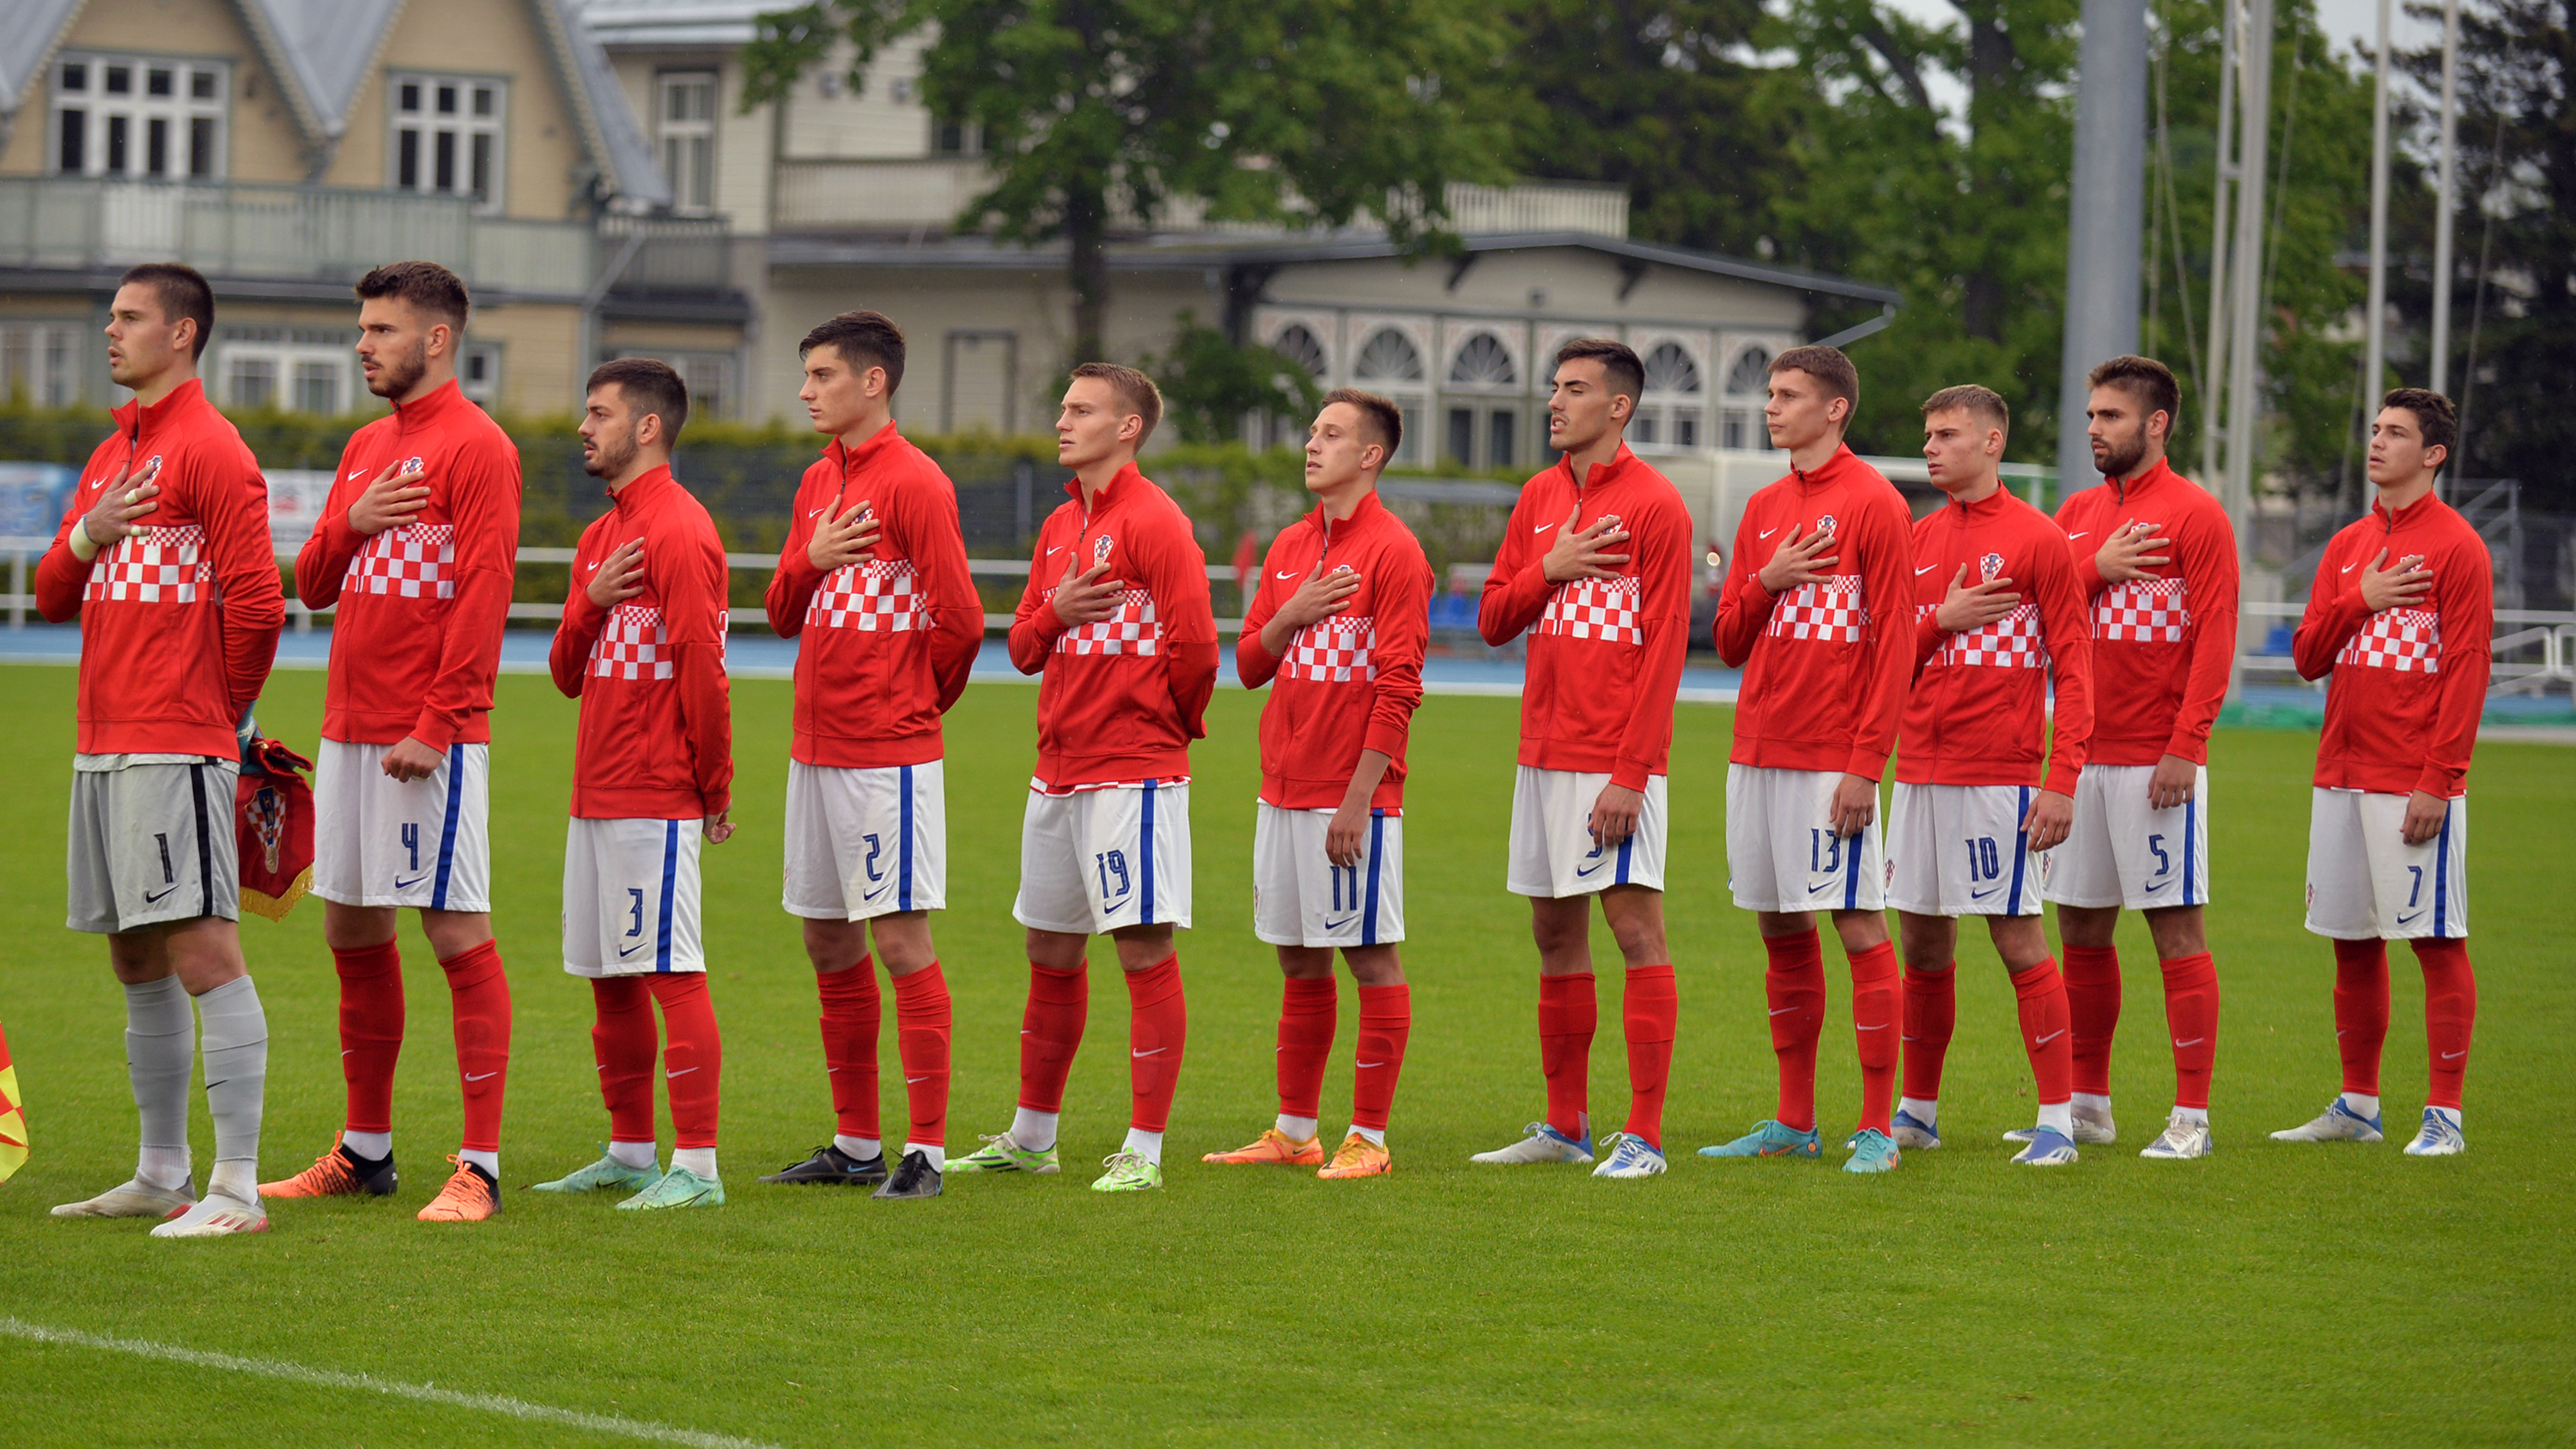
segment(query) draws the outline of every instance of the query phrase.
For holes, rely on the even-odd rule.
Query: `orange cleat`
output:
[[[1237,1165],[1311,1166],[1323,1163],[1324,1156],[1319,1139],[1312,1138],[1299,1142],[1273,1128],[1264,1130],[1258,1139],[1245,1147],[1228,1152],[1206,1154],[1202,1160],[1207,1163]]]
[[[1389,1174],[1391,1170],[1391,1157],[1387,1148],[1371,1141],[1356,1130],[1348,1135],[1334,1154],[1330,1163],[1318,1170],[1317,1177],[1327,1179],[1345,1179]]]
[[[387,1196],[396,1190],[397,1176],[390,1155],[371,1173],[335,1140],[335,1147],[315,1160],[314,1165],[285,1180],[260,1184],[258,1190],[263,1197],[296,1199],[349,1195]]]
[[[418,1220],[425,1222],[459,1222],[487,1220],[502,1210],[497,1186],[478,1169],[463,1162],[458,1155],[450,1155],[447,1160],[456,1166],[456,1170],[433,1200],[417,1214]]]

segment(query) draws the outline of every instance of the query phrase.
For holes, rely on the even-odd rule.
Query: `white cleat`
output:
[[[2299,1127],[2272,1132],[2270,1136],[2273,1140],[2294,1143],[2312,1143],[2347,1141],[2369,1144],[2384,1141],[2379,1117],[2365,1117],[2354,1111],[2338,1095],[2318,1117]]]
[[[1891,1138],[1900,1150],[1936,1150],[1942,1145],[1935,1126],[1926,1124],[1900,1108],[1893,1116]]]
[[[2143,1158],[2158,1160],[2180,1160],[2206,1158],[2213,1153],[2214,1145],[2208,1123],[2186,1120],[2178,1111],[2170,1117],[2166,1130],[2138,1154]]]
[[[1611,1179],[1633,1179],[1662,1175],[1668,1168],[1664,1154],[1640,1137],[1622,1133],[1608,1140],[1609,1155],[1593,1172],[1593,1177]]]
[[[1528,1124],[1524,1138],[1504,1148],[1472,1155],[1471,1163],[1490,1165],[1515,1165],[1553,1163],[1591,1164],[1594,1160],[1590,1147],[1587,1116],[1583,1124],[1587,1133],[1582,1140],[1569,1139],[1544,1122]]]
[[[2072,1107],[2073,1142],[2084,1145],[2106,1145],[2116,1142],[2117,1130],[2109,1108],[2097,1109],[2082,1105]],[[2027,1144],[2033,1140],[2039,1128],[2012,1129],[2002,1134],[2003,1141]]]
[[[2427,1107],[2418,1136],[2402,1148],[2403,1154],[2413,1156],[2436,1156],[2457,1155],[2465,1152],[2465,1140],[2461,1127],[2449,1120],[2440,1109]]]
[[[163,1238],[204,1238],[267,1232],[271,1224],[263,1206],[255,1201],[248,1203],[211,1193],[185,1213],[153,1228],[152,1236]]]
[[[176,1189],[161,1188],[133,1179],[87,1200],[57,1205],[50,1210],[55,1218],[174,1218],[188,1211],[198,1202],[193,1191],[193,1178],[188,1178]]]

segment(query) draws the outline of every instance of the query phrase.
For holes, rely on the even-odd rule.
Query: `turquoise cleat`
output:
[[[553,1193],[578,1193],[613,1189],[631,1194],[650,1187],[663,1176],[657,1166],[631,1167],[607,1155],[603,1145],[603,1155],[599,1160],[554,1181],[533,1184],[528,1190]]]
[[[615,1205],[622,1210],[649,1210],[675,1208],[722,1206],[726,1199],[720,1180],[701,1177],[688,1169],[675,1166],[648,1187]]]
[[[1792,1129],[1776,1119],[1762,1121],[1749,1133],[1723,1145],[1704,1147],[1698,1150],[1700,1156],[1720,1158],[1789,1157],[1814,1158],[1820,1156],[1820,1143],[1817,1131]]]
[[[1844,1171],[1857,1174],[1882,1173],[1895,1169],[1901,1161],[1900,1151],[1891,1137],[1874,1129],[1864,1129],[1855,1135],[1852,1156],[1844,1166]]]

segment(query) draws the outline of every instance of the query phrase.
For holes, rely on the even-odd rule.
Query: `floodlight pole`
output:
[[[2218,487],[2223,436],[2221,400],[2226,396],[2229,234],[2231,187],[2240,174],[2233,160],[2236,85],[2234,81],[2243,0],[2223,0],[2221,21],[2222,45],[2220,65],[2219,111],[2216,129],[2207,362],[2204,372],[2204,396],[2188,403],[2199,408],[2202,421],[2199,477],[2204,487]]]
[[[2449,378],[2450,308],[2453,274],[2453,215],[2455,208],[2458,0],[2445,0],[2441,84],[2437,207],[2430,347],[2430,389],[2447,394]],[[2446,484],[2451,470],[2446,467],[2436,487]]]
[[[2363,398],[2365,435],[2385,383],[2387,229],[2389,194],[2389,100],[2391,0],[2378,0],[2369,236],[2369,253]]]
[[[2088,371],[2103,359],[2136,352],[2140,333],[2147,94],[2146,0],[2083,0],[2071,197],[2065,324],[2062,349],[2058,465],[2061,491],[2069,491],[2094,476],[2086,416]]]
[[[2240,142],[2229,344],[2226,480],[2223,496],[2237,530],[2240,552],[2244,547],[2262,436],[2263,414],[2260,365],[2262,272],[2265,253],[2265,200],[2274,0],[2247,0],[2245,41],[2240,55]]]

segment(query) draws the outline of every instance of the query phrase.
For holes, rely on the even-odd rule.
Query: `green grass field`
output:
[[[504,678],[493,747],[499,929],[518,1009],[500,1221],[468,1229],[415,1223],[459,1126],[443,979],[406,922],[412,1033],[397,1086],[398,1198],[278,1204],[267,1237],[201,1245],[150,1240],[142,1223],[51,1222],[45,1208],[122,1180],[134,1160],[119,997],[97,941],[63,931],[60,862],[74,676],[68,668],[0,668],[12,828],[0,833],[0,1011],[29,1105],[35,1156],[0,1192],[0,1441],[13,1445],[633,1442],[500,1414],[30,1339],[9,1323],[202,1349],[788,1446],[937,1438],[978,1443],[1510,1442],[2444,1444],[2567,1441],[2575,1147],[2563,1134],[2576,893],[2567,889],[2576,753],[2522,744],[2480,750],[2472,844],[2482,1003],[2463,1158],[2418,1162],[2395,1148],[2423,1101],[2421,990],[2398,952],[2384,1147],[2286,1148],[2263,1134],[2310,1117],[2336,1086],[2326,947],[2298,926],[2311,735],[2226,732],[2215,742],[2212,940],[2226,988],[2212,1161],[2142,1163],[2171,1086],[2152,956],[2136,929],[2116,1076],[2124,1140],[2061,1172],[2012,1170],[1994,1134],[2033,1115],[2008,985],[1979,931],[1968,932],[1940,1150],[1871,1180],[1819,1163],[1712,1163],[1689,1154],[1770,1113],[1773,1079],[1754,926],[1723,897],[1724,710],[1683,706],[1675,746],[1670,926],[1682,996],[1664,1179],[1613,1185],[1572,1169],[1470,1169],[1467,1154],[1511,1139],[1541,1105],[1525,908],[1501,890],[1516,701],[1430,698],[1414,731],[1409,900],[1416,1023],[1394,1121],[1395,1175],[1354,1184],[1196,1163],[1268,1122],[1278,975],[1249,928],[1255,698],[1223,691],[1195,761],[1196,929],[1182,938],[1193,1028],[1161,1194],[1104,1199],[1084,1184],[1124,1131],[1124,993],[1104,974],[1064,1115],[1066,1172],[1055,1179],[957,1179],[938,1203],[881,1205],[852,1192],[753,1186],[830,1132],[809,968],[776,898],[789,686],[735,685],[740,836],[705,855],[705,931],[725,1043],[725,1209],[642,1218],[517,1190],[592,1157],[606,1129],[588,1045],[589,991],[558,970],[557,888],[574,710],[539,678]],[[978,684],[950,720],[951,908],[937,925],[956,1002],[953,1149],[1009,1121],[1025,970],[1010,909],[1035,691]],[[242,930],[273,1030],[263,1175],[283,1175],[329,1145],[340,1111],[333,976],[311,905]],[[1837,1139],[1857,1106],[1844,981],[1834,987],[1820,1096]],[[1594,1107],[1614,1125],[1626,1102],[1614,970],[1605,970]],[[277,675],[261,718],[298,742],[319,722],[321,675]],[[1355,1000],[1346,988],[1325,1130],[1344,1123]]]

